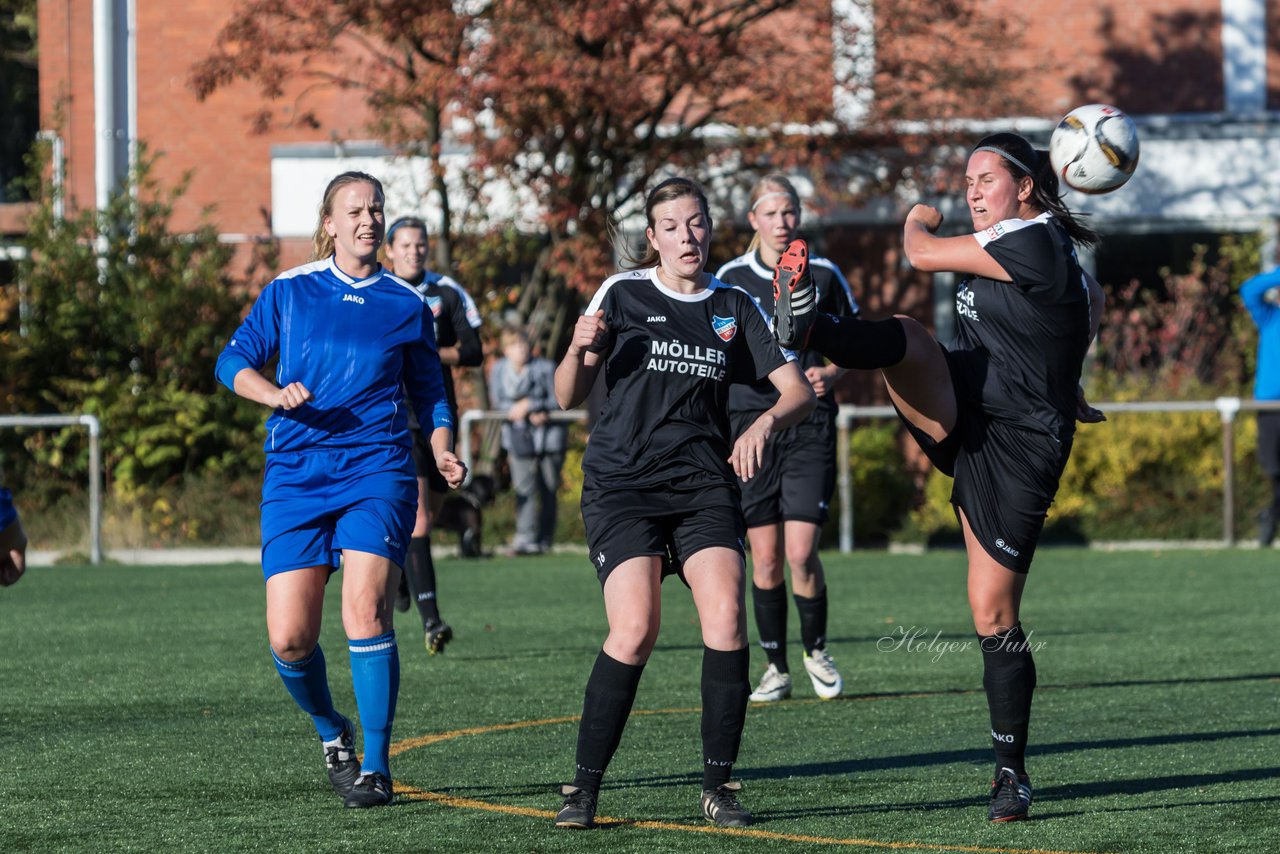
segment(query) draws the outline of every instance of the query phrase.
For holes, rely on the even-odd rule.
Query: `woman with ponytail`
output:
[[[452,453],[453,418],[446,398],[430,315],[416,289],[382,269],[376,257],[385,231],[382,185],[370,175],[348,171],[330,181],[320,205],[313,262],[282,273],[266,286],[218,359],[216,377],[236,394],[272,409],[268,419],[261,524],[268,638],[275,666],[293,700],[310,716],[322,743],[328,780],[347,807],[379,807],[393,801],[388,751],[399,683],[398,653],[392,622],[392,604],[414,523],[417,494],[402,380],[421,425],[432,425],[431,444],[438,469],[452,488],[461,484],[466,469]],[[342,564],[342,621],[348,640],[354,694],[364,738],[364,761],[356,757],[354,724],[334,708],[319,638],[326,580]],[[279,361],[271,380],[259,373],[276,356]]]
[[[809,419],[771,436],[764,450],[766,460],[758,476],[742,484],[742,504],[751,549],[753,606],[759,643],[768,658],[765,670],[750,698],[752,702],[773,702],[789,697],[793,689],[787,654],[787,619],[789,611],[783,566],[790,563],[793,598],[797,608],[805,669],[816,694],[825,700],[840,696],[844,680],[827,650],[827,582],[817,546],[835,485],[836,404],[832,390],[845,369],[829,364],[814,350],[799,350],[796,357],[819,402]],[[774,174],[763,177],[752,190],[747,218],[755,234],[746,253],[721,267],[716,278],[747,291],[768,316],[773,310],[772,271],[789,243],[798,235],[802,208],[795,187],[784,175]],[[837,316],[856,317],[859,309],[846,279],[832,262],[812,255],[808,258],[819,310]],[[779,397],[771,383],[734,384],[728,397],[734,437],[743,434]]]
[[[1033,794],[1024,761],[1032,696],[1037,679],[1031,644],[1020,622],[1020,605],[1031,561],[1073,443],[1076,421],[1101,422],[1103,415],[1088,405],[1079,384],[1085,355],[1096,334],[1104,305],[1101,287],[1079,267],[1074,244],[1093,245],[1098,237],[1062,204],[1048,156],[1014,133],[1000,133],[982,139],[969,154],[965,180],[974,233],[950,237],[936,235],[943,218],[935,208],[917,203],[908,214],[904,228],[905,256],[917,271],[958,273],[956,339],[942,347],[920,323],[903,316],[877,321],[831,317],[812,309],[812,280],[802,242],[796,241],[783,255],[775,274],[776,332],[783,346],[808,346],[845,368],[879,369],[902,420],[936,468],[955,479],[951,499],[964,534],[968,564],[968,598],[984,661],[984,678],[996,761],[987,817],[993,822],[1026,819]]]

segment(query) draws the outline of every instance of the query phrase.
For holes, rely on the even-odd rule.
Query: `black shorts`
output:
[[[448,483],[438,469],[435,461],[434,454],[426,437],[420,429],[411,429],[412,443],[412,453],[417,477],[427,479],[429,491],[438,494],[447,494],[449,490]]]
[[[1061,440],[1049,434],[996,420],[977,407],[960,404],[955,429],[939,443],[903,419],[909,431],[936,468],[954,478],[951,502],[958,510],[963,510],[976,539],[994,560],[1016,573],[1028,572],[1048,510],[1053,501],[1072,446],[1072,438]]]
[[[738,483],[742,493],[742,510],[748,529],[794,520],[823,525],[829,517],[829,505],[834,489],[836,474],[836,432],[834,424],[827,420],[818,421],[808,420],[771,437],[765,446],[763,466],[750,481]],[[735,441],[759,416],[758,412],[733,414],[732,425]]]
[[[685,491],[670,488],[602,491],[584,489],[581,506],[589,554],[602,587],[612,570],[625,561],[635,557],[658,556],[664,559],[664,575],[682,574],[684,562],[696,552],[712,547],[732,548],[745,558],[743,541],[745,530],[737,491],[731,486],[718,484]]]

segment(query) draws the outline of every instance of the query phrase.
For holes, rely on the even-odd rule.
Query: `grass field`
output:
[[[1036,559],[1022,618],[1041,648],[1029,767],[1037,788],[1032,821],[994,827],[985,821],[985,788],[992,769],[978,651],[951,647],[970,641],[960,553],[828,555],[832,649],[845,675],[847,698],[821,703],[799,683],[793,701],[751,708],[737,774],[758,823],[746,831],[713,829],[697,813],[699,637],[688,591],[668,581],[662,637],[640,687],[634,715],[602,792],[600,814],[618,821],[593,832],[558,831],[551,825],[556,785],[570,777],[582,688],[605,630],[598,587],[584,556],[445,562],[440,566],[442,607],[458,635],[446,655],[428,658],[409,619],[401,630],[402,683],[392,765],[401,797],[392,809],[345,811],[324,780],[319,744],[281,686],[266,652],[260,572],[254,565],[190,568],[78,567],[39,568],[0,595],[0,738],[11,754],[0,780],[0,849],[7,851],[807,852],[832,850],[1150,852],[1275,851],[1280,830],[1280,563],[1271,551],[1128,553],[1046,550]],[[323,638],[338,708],[355,715],[334,583]],[[793,614],[793,671],[800,667]],[[753,651],[753,679],[764,659]]]

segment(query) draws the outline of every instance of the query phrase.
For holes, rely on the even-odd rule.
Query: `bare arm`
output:
[[[450,487],[455,489],[461,486],[467,475],[467,469],[464,463],[456,457],[452,450],[453,446],[453,431],[446,427],[437,427],[431,433],[430,442],[438,470]]]
[[[252,368],[242,368],[235,376],[233,381],[235,394],[273,409],[280,408],[287,410],[295,409],[314,399],[314,395],[299,382],[294,382],[281,389]]]
[[[942,215],[933,207],[917,204],[911,210],[904,225],[904,253],[914,269],[926,272],[951,272],[972,274],[999,281],[1010,282],[1011,277],[1001,264],[985,251],[972,236],[938,237],[935,232],[942,222]]]
[[[772,408],[761,414],[737,440],[729,458],[736,474],[743,480],[748,480],[755,475],[762,463],[765,444],[772,434],[786,429],[804,420],[816,406],[816,398],[812,387],[795,362],[789,362],[770,373],[768,377],[779,393],[779,398]]]
[[[564,358],[555,371],[555,396],[557,402],[563,410],[573,409],[585,401],[597,377],[602,358],[600,354],[592,349],[604,345],[608,329],[603,320],[604,313],[602,309],[593,315],[584,315],[578,318],[568,350]]]

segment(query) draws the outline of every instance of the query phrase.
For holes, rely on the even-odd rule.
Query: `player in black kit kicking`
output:
[[[987,817],[993,822],[1026,819],[1033,792],[1025,766],[1029,716],[1037,676],[1029,642],[1019,619],[1020,603],[1033,555],[1074,439],[1076,421],[1099,422],[1104,415],[1088,405],[1079,384],[1085,354],[1098,329],[1103,305],[1102,288],[1078,266],[1074,244],[1092,245],[1098,238],[1060,200],[1057,180],[1046,155],[1015,134],[1003,133],[984,138],[971,152],[966,171],[967,199],[975,233],[952,237],[936,236],[942,217],[934,207],[915,205],[904,225],[904,252],[915,269],[962,273],[956,299],[957,338],[944,348],[918,323],[906,316],[877,321],[831,317],[815,310],[804,245],[797,240],[784,254],[775,277],[777,339],[785,346],[808,346],[845,368],[881,369],[893,403],[913,436],[938,469],[955,478],[951,500],[963,530],[968,561],[968,597],[984,660],[984,677],[996,763]]]

